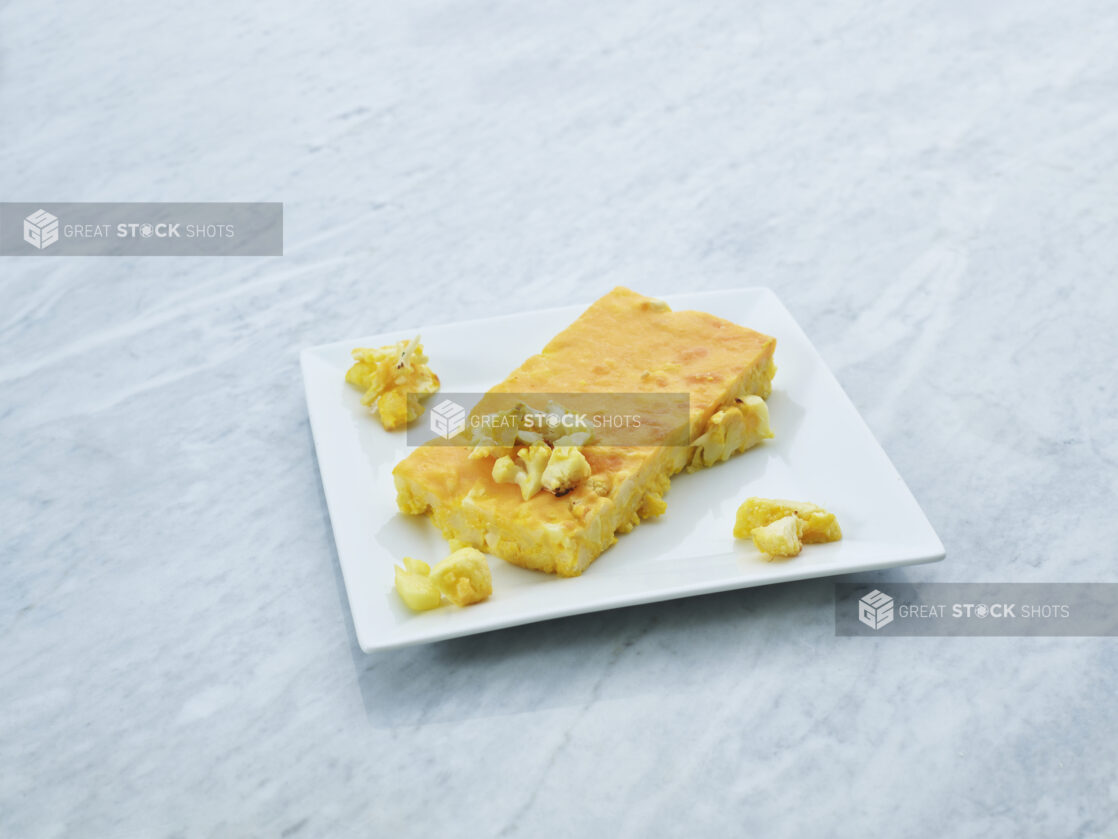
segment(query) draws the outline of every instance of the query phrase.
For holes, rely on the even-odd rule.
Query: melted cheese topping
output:
[[[563,496],[540,491],[525,500],[519,485],[494,481],[492,458],[470,456],[471,446],[426,446],[416,449],[394,469],[399,509],[412,514],[428,514],[448,539],[456,539],[519,565],[568,576],[576,575],[642,518],[662,514],[670,476],[686,467],[694,456],[692,446],[666,444],[682,436],[690,442],[707,429],[717,411],[732,410],[736,398],[769,395],[775,339],[704,312],[670,311],[664,304],[619,287],[592,305],[584,314],[492,389],[491,394],[588,392],[646,394],[683,394],[689,406],[689,426],[678,425],[685,412],[650,412],[643,420],[642,436],[665,441],[664,445],[599,445],[593,441],[581,450],[591,474]],[[743,441],[735,432],[711,447],[712,456],[741,448]]]

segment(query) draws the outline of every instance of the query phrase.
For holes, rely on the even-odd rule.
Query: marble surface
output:
[[[590,299],[619,282],[653,294],[685,288],[772,286],[813,339],[923,505],[949,551],[945,563],[871,575],[874,580],[1115,581],[1115,548],[1107,539],[1118,498],[1118,338],[1118,10],[1106,2],[691,3],[427,2],[384,4],[74,3],[45,14],[41,2],[0,4],[0,196],[9,201],[276,200],[286,205],[286,254],[280,259],[0,259],[0,835],[13,837],[474,836],[1118,836],[1118,651],[1114,639],[834,638],[831,581],[794,584],[596,614],[367,657],[356,648],[316,468],[297,363],[298,348],[352,335]]]

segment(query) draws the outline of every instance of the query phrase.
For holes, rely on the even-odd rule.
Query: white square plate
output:
[[[446,392],[485,392],[581,314],[584,305],[463,323],[416,328],[356,338],[303,350],[301,358],[310,418],[323,485],[358,641],[365,652],[423,643],[574,614],[759,585],[940,560],[945,551],[922,510],[809,340],[771,290],[757,288],[669,296],[672,308],[704,310],[776,337],[778,371],[768,405],[776,438],[715,467],[673,478],[666,513],[623,536],[578,578],[564,579],[522,569],[490,556],[494,593],[487,601],[466,608],[448,607],[412,614],[395,595],[393,566],[408,554],[433,564],[449,553],[445,542],[428,519],[398,513],[391,470],[409,451],[403,431],[389,433],[360,405],[360,392],[343,382],[353,346],[382,346],[418,333]],[[768,563],[750,542],[732,538],[737,505],[753,495],[802,500],[819,504],[836,513],[845,535],[841,542],[807,546],[797,558]]]

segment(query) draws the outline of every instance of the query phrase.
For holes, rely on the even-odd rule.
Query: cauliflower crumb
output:
[[[642,500],[637,511],[639,517],[643,519],[655,518],[666,512],[667,505],[663,497],[670,487],[670,480],[667,475],[660,475],[651,486]]]
[[[588,486],[597,496],[605,497],[609,495],[611,487],[611,478],[606,474],[592,475],[588,480]]]
[[[397,593],[408,608],[414,611],[424,611],[436,608],[441,604],[441,592],[429,576],[430,569],[427,563],[406,556],[403,560],[404,567],[395,566],[395,586]]]
[[[625,534],[631,532],[640,522],[639,512],[635,511],[627,519],[618,526],[616,533],[621,534]]]
[[[644,519],[660,517],[667,509],[667,505],[663,498],[663,496],[657,493],[648,493],[642,500],[637,512],[640,518]]]
[[[431,578],[443,595],[458,606],[464,606],[482,601],[492,594],[492,580],[489,565],[484,555],[474,548],[466,547],[456,551],[436,565],[431,573]]]
[[[400,341],[393,345],[377,348],[356,348],[351,353],[355,361],[345,375],[347,382],[364,391],[361,404],[373,407],[386,431],[404,427],[424,412],[420,398],[437,392],[440,380],[427,364],[428,359],[417,336],[409,341]]]
[[[492,479],[497,483],[516,483],[520,469],[508,454],[500,457],[496,460],[492,469]]]
[[[774,557],[793,557],[800,553],[803,543],[801,538],[804,530],[804,522],[797,516],[793,514],[784,517],[768,525],[756,528],[751,531],[751,537],[756,547],[764,553]]]

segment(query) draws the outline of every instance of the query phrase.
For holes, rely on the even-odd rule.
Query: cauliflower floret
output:
[[[471,431],[471,442],[473,447],[468,455],[468,459],[481,459],[487,457],[498,458],[512,454],[517,440],[521,417],[526,406],[521,402],[512,408],[483,416],[478,426]]]
[[[346,381],[364,391],[361,404],[374,407],[383,426],[390,431],[404,426],[421,415],[424,409],[419,398],[437,392],[440,380],[429,367],[420,342],[420,335],[408,341],[401,341],[393,345],[377,348],[358,348],[351,351],[356,363],[346,372]]]
[[[579,448],[585,445],[590,441],[592,434],[588,431],[579,431],[570,434],[566,434],[553,441],[554,448],[563,447],[567,446]]]
[[[542,484],[542,478],[551,456],[551,449],[545,443],[537,443],[526,449],[521,449],[516,456],[524,462],[524,468],[514,481],[521,487],[523,500],[528,500],[540,491]]]
[[[482,601],[492,594],[492,580],[489,565],[484,555],[474,548],[466,547],[456,551],[436,565],[431,573],[431,578],[440,591],[452,602],[459,606],[463,606]]]
[[[539,436],[553,446],[560,445],[559,440],[575,435],[585,435],[584,443],[590,440],[591,434],[591,427],[588,419],[585,415],[568,412],[564,407],[554,401],[549,401],[546,406],[543,416],[538,418],[540,421]],[[565,445],[582,445],[583,443],[569,442]]]
[[[541,479],[542,487],[557,496],[561,496],[571,491],[580,482],[590,476],[591,468],[585,456],[575,446],[557,446],[552,451]]]
[[[738,509],[733,533],[735,537],[743,539],[749,537],[755,528],[768,525],[786,516],[795,515],[804,522],[803,541],[809,544],[836,541],[842,539],[842,532],[835,515],[816,505],[810,503],[785,500],[750,497]]]
[[[729,459],[732,455],[746,450],[774,436],[771,428],[768,409],[764,400],[757,396],[747,396],[718,411],[712,417],[705,432],[694,441],[689,467],[692,471]]]
[[[557,496],[562,496],[568,493],[583,480],[591,476],[591,468],[585,457],[576,447],[570,446],[552,448],[542,441],[518,452],[517,456],[524,464],[520,467],[508,456],[497,458],[491,474],[496,483],[515,483],[520,486],[523,500],[530,499],[543,489]]]
[[[406,556],[403,560],[404,567],[395,567],[395,587],[398,594],[408,608],[414,611],[424,611],[436,608],[441,604],[441,592],[433,580],[429,577],[430,569],[427,563]]]
[[[469,460],[483,459],[487,457],[499,458],[508,455],[510,451],[510,447],[501,445],[491,437],[487,436],[480,436],[473,441],[473,446],[467,456]]]
[[[483,554],[471,547],[459,547],[432,569],[425,562],[408,557],[403,558],[403,567],[395,567],[395,588],[402,601],[413,611],[427,611],[441,606],[443,594],[456,605],[463,606],[486,599],[492,592],[492,580],[488,563]]]
[[[491,474],[494,481],[498,483],[514,483],[520,486],[523,500],[529,500],[542,489],[542,478],[551,455],[551,448],[541,442],[526,448],[521,448],[517,454],[517,458],[523,461],[524,466],[519,466],[507,455],[499,458],[495,463]]]
[[[521,470],[512,459],[510,456],[506,455],[498,458],[495,462],[492,471],[492,479],[497,483],[517,483],[517,477]]]
[[[803,543],[801,538],[804,530],[804,522],[797,516],[793,514],[784,517],[768,525],[753,529],[750,536],[756,547],[764,553],[774,557],[793,557],[800,553]]]
[[[516,437],[515,427],[510,430],[503,429],[480,433],[475,433],[471,440],[472,446],[467,458],[473,460],[489,457],[498,458],[511,455],[515,449]]]

